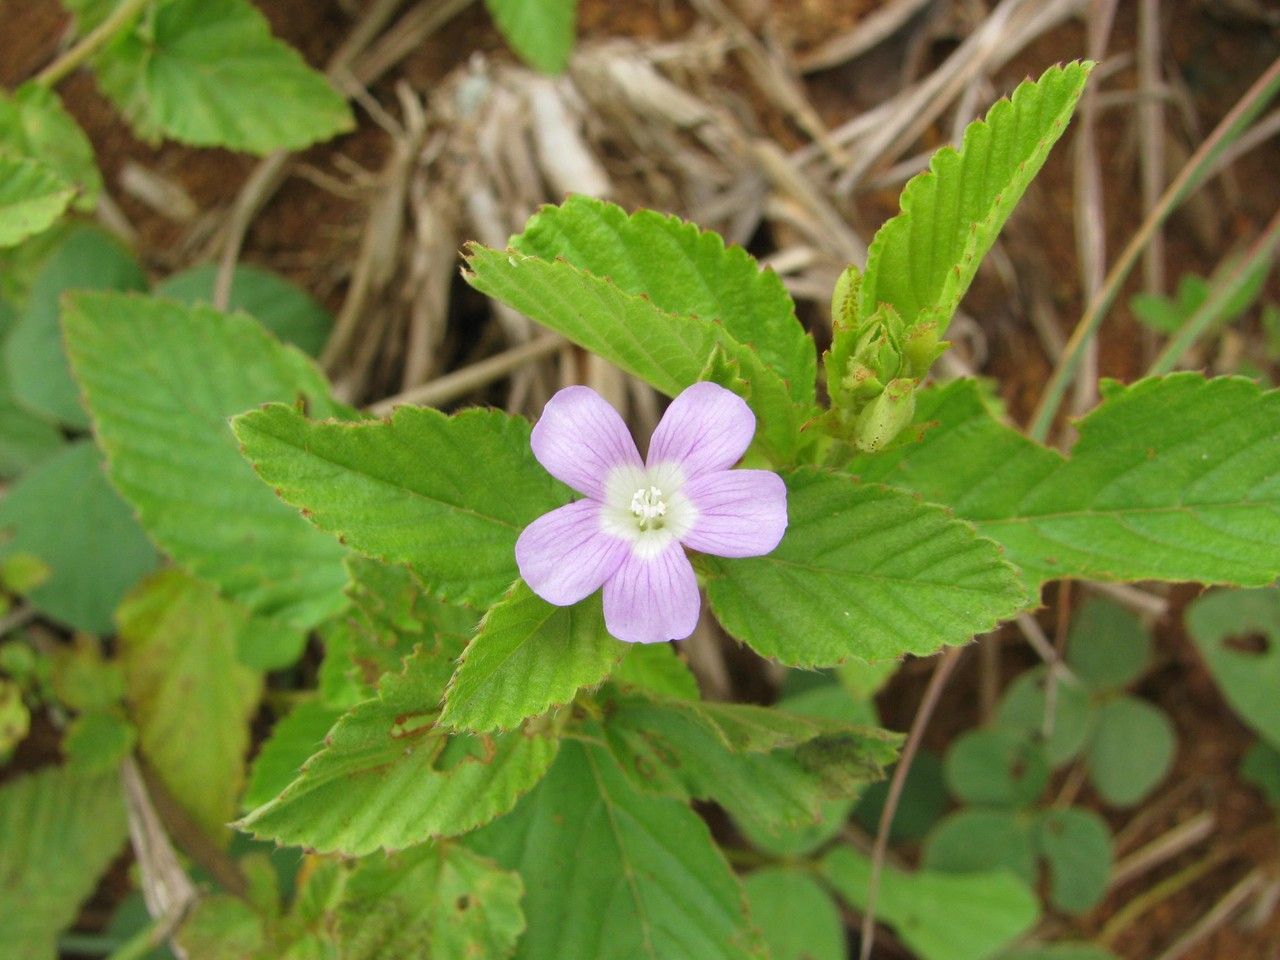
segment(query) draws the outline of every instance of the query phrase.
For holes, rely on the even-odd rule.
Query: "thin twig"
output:
[[[1188,821],[1179,824],[1147,844],[1115,863],[1109,881],[1109,887],[1119,886],[1168,861],[1213,835],[1218,821],[1211,811],[1205,810]]]
[[[1043,442],[1047,437],[1066,390],[1088,345],[1120,293],[1124,283],[1153,233],[1190,194],[1203,183],[1211,166],[1225,148],[1235,140],[1280,89],[1280,59],[1277,59],[1240,99],[1193,155],[1144,221],[1112,267],[1098,295],[1091,300],[1068,342],[1067,348],[1049,381],[1028,430],[1031,439]]]
[[[35,76],[35,82],[50,89],[76,69],[116,35],[118,31],[144,8],[151,0],[125,0],[78,43]]]
[[[1170,606],[1168,599],[1129,584],[1094,581],[1088,583],[1088,589],[1104,594],[1141,615],[1149,616],[1155,619],[1161,619],[1168,614]]]
[[[400,405],[440,406],[482,387],[510,373],[525,364],[556,352],[569,343],[560,334],[545,334],[533,340],[471,365],[457,370],[415,388],[377,402],[368,407],[369,411],[379,416],[385,415]]]
[[[1188,951],[1213,933],[1224,924],[1249,900],[1265,882],[1265,873],[1263,867],[1256,867],[1236,884],[1203,915],[1191,928],[1160,954],[1157,960],[1177,960],[1186,955]]]
[[[847,63],[889,38],[933,0],[891,0],[861,19],[851,30],[829,40],[807,54],[797,58],[797,66],[801,73],[810,73]]]
[[[938,661],[915,716],[902,752],[895,767],[879,822],[872,856],[865,908],[863,912],[861,932],[860,960],[870,960],[874,942],[876,905],[881,872],[887,849],[889,833],[906,778],[931,717],[949,678],[964,652],[965,647],[952,647]]]
[[[1141,0],[1138,17],[1138,49],[1137,54],[1139,89],[1142,95],[1136,104],[1140,145],[1142,202],[1144,217],[1154,209],[1164,188],[1164,100],[1154,94],[1162,85],[1160,74],[1161,41],[1160,34],[1160,0]],[[1144,288],[1148,293],[1162,294],[1164,290],[1164,239],[1161,230],[1156,228],[1145,250],[1143,260]]]

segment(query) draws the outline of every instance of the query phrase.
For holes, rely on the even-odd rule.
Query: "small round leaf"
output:
[[[941,821],[930,835],[924,849],[923,864],[926,869],[950,873],[980,873],[1006,868],[1010,869],[1029,885],[1035,886],[1036,878],[1036,854],[1029,825],[1017,811],[982,809],[965,809],[951,814]]]
[[[1103,800],[1113,806],[1130,806],[1142,800],[1167,774],[1172,763],[1176,747],[1175,731],[1167,715],[1147,702],[1133,697],[1124,696],[1105,703],[1099,713],[1096,732],[1088,752],[1091,780]]]
[[[1060,679],[1055,688],[1055,706],[1051,730],[1044,742],[1047,760],[1056,769],[1074,758],[1083,748],[1088,738],[1094,713],[1088,690],[1080,683]],[[1047,669],[1041,667],[1024,672],[1006,691],[997,711],[997,725],[1036,736],[1043,736],[1046,707],[1046,690]]]
[[[1127,609],[1109,600],[1093,599],[1083,605],[1074,616],[1069,634],[1066,661],[1083,681],[1100,690],[1120,689],[1138,679],[1150,659],[1150,637],[1137,616]]]
[[[969,732],[955,742],[947,755],[946,766],[947,780],[954,795],[963,802],[1001,806],[1024,806],[1034,802],[1040,795],[1049,780],[1049,769],[1042,746],[1017,731],[996,728]]]
[[[1098,903],[1105,892],[1112,862],[1111,838],[1106,824],[1095,812],[1073,808],[1047,811],[1038,821],[1035,836],[1038,847],[1048,866],[1050,879],[1050,901],[1058,908],[1071,913],[1082,913]]]

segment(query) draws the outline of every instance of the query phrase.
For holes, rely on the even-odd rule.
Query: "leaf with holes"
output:
[[[970,520],[982,535],[998,542],[1034,587],[1064,577],[1120,581],[1152,579],[1261,586],[1280,576],[1280,442],[1280,390],[1264,391],[1249,379],[1228,377],[1209,379],[1195,373],[1181,373],[1124,386],[1105,383],[1103,403],[1078,423],[1079,437],[1069,459],[1026,438],[990,415],[973,381],[959,381],[921,393],[916,421],[930,425],[921,440],[875,457],[860,457],[848,469],[864,478],[906,487]]]
[[[115,772],[86,774],[69,768],[46,767],[38,772],[11,779],[0,788],[0,926],[4,933],[7,960],[52,960],[57,954],[57,935],[75,920],[81,903],[94,891],[100,875],[118,854],[126,838],[126,819],[119,778]]]
[[[792,461],[802,442],[799,429],[814,411],[793,401],[787,383],[754,350],[736,340],[724,326],[687,313],[665,309],[643,294],[631,292],[618,283],[561,261],[549,261],[515,251],[503,252],[472,244],[467,251],[467,281],[478,290],[505,303],[645,381],[670,397],[678,394],[712,368],[725,367],[733,369],[758,420],[755,443],[779,464]]]
[[[599,684],[628,649],[606,632],[598,594],[572,606],[556,607],[538,597],[520,580],[502,601],[489,610],[474,638],[469,642],[447,691],[441,722],[451,727],[481,732],[515,727],[525,720],[570,702],[580,688]]]
[[[590,274],[609,279],[626,293],[646,297],[658,308],[672,314],[692,316],[721,325],[737,341],[751,347],[786,382],[793,401],[811,407],[815,402],[816,358],[814,341],[797,319],[793,300],[775,273],[763,269],[749,253],[735,245],[728,245],[714,232],[700,230],[693,224],[646,209],[629,214],[614,204],[583,196],[571,196],[561,205],[543,207],[511,242],[516,251],[550,261],[561,259]]]
[[[459,649],[443,640],[406,661],[403,672],[384,676],[377,699],[365,701],[343,715],[326,736],[324,746],[306,762],[298,776],[276,797],[248,814],[237,826],[261,838],[357,857],[377,849],[398,850],[435,838],[465,833],[504,813],[542,777],[556,755],[558,740],[545,734],[518,732],[490,737],[454,736],[436,725],[440,700]]]
[[[268,401],[306,402],[320,415],[337,414],[323,376],[302,354],[277,342],[250,317],[142,297],[113,294],[76,294],[69,297],[63,321],[72,369],[84,392],[114,485],[137,510],[144,529],[169,555],[260,616],[276,617],[305,630],[342,609],[346,576],[341,545],[314,529],[272,494],[239,454],[226,418]]]
[[[761,957],[761,950],[747,920],[742,889],[714,842],[705,823],[683,803],[637,792],[607,750],[590,743],[566,741],[554,766],[542,783],[509,814],[466,840],[469,846],[523,875],[528,928],[516,953],[517,960],[664,960],[675,957],[696,957],[700,960],[743,960]]]
[[[859,317],[867,320],[882,303],[891,305],[906,324],[934,322],[944,330],[998,233],[1066,127],[1093,65],[1079,62],[1047,69],[1038,81],[1025,81],[1009,98],[998,101],[983,120],[968,124],[961,149],[944,148],[933,156],[928,170],[909,181],[900,199],[902,212],[882,226],[870,243],[859,295]]]
[[[285,502],[302,509],[315,526],[334,534],[360,553],[388,561],[411,564],[433,591],[446,600],[485,606],[497,601],[518,576],[513,549],[520,530],[538,516],[567,502],[571,493],[535,461],[529,448],[529,421],[492,410],[470,409],[451,417],[430,408],[399,407],[389,420],[356,423],[314,422],[288,406],[274,405],[236,417],[233,424],[245,455]]]
[[[247,0],[169,0],[115,39],[94,61],[99,85],[144,139],[155,141],[165,136],[193,146],[218,146],[262,155],[279,149],[297,150],[351,129],[354,123],[347,104],[323,75],[309,68],[295,50],[272,36],[266,18]]]
[[[879,486],[862,484],[845,475],[805,469],[783,475],[788,485],[788,529],[779,547],[766,557],[732,560],[706,559],[710,603],[727,631],[760,653],[793,667],[832,666],[850,656],[876,660],[899,657],[904,653],[930,654],[943,645],[963,643],[1021,609],[1027,602],[1025,591],[995,544],[976,536],[971,526],[905,493]]]

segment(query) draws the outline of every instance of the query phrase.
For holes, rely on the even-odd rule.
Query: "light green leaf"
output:
[[[1070,913],[1083,913],[1097,904],[1106,892],[1112,864],[1111,836],[1105,821],[1092,810],[1069,808],[1046,811],[1038,820],[1036,826],[1037,844],[1049,868],[1051,901],[1058,908]]]
[[[126,838],[125,813],[117,774],[82,774],[67,768],[49,768],[8,781],[0,790],[0,930],[4,931],[5,960],[55,960],[57,934],[76,920],[81,902],[93,892],[99,877],[119,852]]]
[[[13,479],[59,449],[63,442],[62,435],[51,422],[30,412],[21,406],[13,395],[7,365],[3,360],[3,348],[17,318],[16,310],[0,296],[0,479]]]
[[[1087,750],[1090,779],[1104,802],[1114,806],[1131,806],[1139,802],[1164,779],[1172,765],[1177,746],[1176,732],[1168,716],[1158,708],[1138,698],[1125,696],[1105,703],[1097,716],[1095,733]]]
[[[703,960],[740,960],[761,955],[746,920],[743,893],[703,821],[682,803],[637,792],[607,751],[597,746],[567,740],[546,779],[508,815],[468,839],[468,845],[522,874],[526,889],[524,908],[529,925],[516,954],[518,960],[663,960],[688,957]]]
[[[786,383],[754,350],[737,341],[724,326],[702,318],[666,310],[647,297],[627,290],[617,282],[594,275],[563,261],[550,261],[513,251],[503,252],[474,245],[468,246],[466,279],[473,287],[503,302],[644,380],[671,397],[702,378],[714,358],[734,369],[747,386],[746,399],[758,418],[756,443],[778,463],[790,462],[800,444],[799,427],[814,412],[793,403]]]
[[[627,651],[627,646],[611,637],[606,630],[598,594],[570,607],[555,607],[534,594],[522,581],[517,581],[507,596],[486,614],[477,633],[468,645],[447,690],[441,722],[450,727],[481,732],[516,727],[524,720],[570,702],[580,688],[599,684]]]
[[[291,344],[312,356],[318,356],[323,348],[333,324],[333,316],[303,290],[274,273],[255,266],[240,264],[233,271],[228,310],[247,312],[283,342]],[[213,264],[203,264],[170,276],[155,286],[153,295],[177,300],[190,305],[211,303],[219,267]]]
[[[929,170],[910,180],[901,197],[902,212],[879,228],[870,246],[859,298],[859,317],[867,320],[882,302],[892,305],[906,324],[930,320],[944,330],[995,238],[1066,127],[1093,65],[1073,63],[1048,69],[1037,82],[1025,81],[1009,99],[998,100],[984,119],[968,124],[961,149],[943,148],[932,157]]]
[[[849,468],[864,478],[904,486],[972,521],[980,533],[1000,543],[1034,586],[1055,578],[1072,577],[1113,581],[1154,579],[1264,585],[1280,574],[1280,451],[1280,390],[1263,391],[1250,380],[1185,373],[1144,380],[1128,387],[1108,385],[1103,404],[1078,423],[1079,438],[1068,460],[992,419],[971,380],[920,393],[917,423],[938,422],[921,441],[875,457],[862,457]]]
[[[342,716],[325,739],[325,746],[305,763],[299,776],[274,799],[250,813],[237,825],[258,837],[356,857],[377,849],[399,850],[434,838],[464,833],[508,811],[542,776],[555,757],[559,741],[546,735],[520,732],[489,737],[452,736],[435,724],[439,703],[458,649],[439,646],[423,650],[406,662],[403,673],[384,676],[377,699],[363,702]]]
[[[1084,747],[1094,727],[1095,711],[1088,691],[1080,681],[1060,677],[1056,685],[1051,734],[1043,739],[1047,705],[1046,690],[1047,670],[1039,666],[1021,674],[1005,692],[997,711],[997,722],[1000,727],[1021,732],[1024,737],[1042,739],[1046,757],[1051,767],[1056,769],[1077,756]]]
[[[26,737],[30,730],[30,711],[24,700],[21,687],[14,681],[6,677],[0,676],[0,764],[7,763],[13,751]]]
[[[827,892],[808,874],[795,869],[769,868],[751,873],[744,882],[753,921],[760,929],[772,960],[844,960],[847,956],[843,926],[836,906]]]
[[[485,0],[485,5],[498,28],[512,48],[529,64],[546,73],[557,74],[565,69],[574,43],[577,0]]]
[[[216,837],[233,814],[244,774],[244,761],[250,738],[249,723],[262,690],[262,677],[236,661],[236,635],[244,618],[208,585],[172,568],[150,578],[126,598],[119,609],[120,645],[130,714],[138,728],[141,750],[172,794],[205,830]]]
[[[284,790],[299,774],[306,761],[322,749],[326,735],[341,716],[343,712],[317,699],[302,702],[276,723],[267,739],[261,744],[253,761],[248,783],[240,802],[243,809],[252,809],[267,803]]]
[[[1245,591],[1216,591],[1197,598],[1185,611],[1186,628],[1231,707],[1245,722],[1274,747],[1280,748],[1280,648],[1280,591],[1273,588]]]
[[[117,712],[101,710],[80,714],[71,721],[61,745],[69,766],[82,771],[94,773],[105,773],[115,769],[133,751],[137,738],[137,730]]]
[[[308,67],[295,50],[272,36],[266,18],[247,0],[169,0],[131,30],[108,46],[95,61],[99,85],[144,139],[154,141],[166,136],[194,146],[220,146],[262,155],[278,149],[297,150],[353,128],[349,107],[324,76]]]
[[[441,598],[485,607],[498,600],[518,575],[514,555],[515,541],[522,528],[542,514],[567,502],[571,493],[535,461],[530,450],[528,421],[493,410],[470,409],[451,417],[432,409],[399,406],[389,420],[356,423],[312,422],[290,407],[274,405],[235,418],[234,427],[245,455],[285,502],[303,509],[318,528],[333,533],[358,552],[387,561],[411,564]]]
[[[952,813],[939,822],[927,839],[921,864],[927,870],[953,874],[970,874],[1007,869],[1031,887],[1037,882],[1037,852],[1033,843],[1032,824],[1018,811],[998,809],[966,808]]]
[[[194,960],[258,960],[267,944],[267,935],[263,918],[242,898],[220,893],[201,898],[176,934],[175,939],[185,954]]]
[[[45,261],[35,279],[28,301],[5,346],[5,361],[14,394],[21,404],[44,416],[78,429],[87,429],[90,423],[81,402],[80,392],[72,378],[64,349],[59,321],[62,294],[74,290],[145,290],[146,276],[131,254],[113,236],[93,227],[79,227],[72,230]]]
[[[580,270],[610,280],[626,293],[647,298],[661,311],[720,324],[736,342],[750,346],[787,384],[791,398],[798,404],[811,407],[815,403],[816,357],[814,341],[798,321],[791,297],[773,270],[762,270],[757,261],[739,246],[727,246],[718,234],[652,210],[640,210],[630,215],[614,204],[580,195],[569,197],[561,206],[545,206],[530,219],[523,233],[512,238],[511,245],[521,253],[549,261],[561,258]]]
[[[749,830],[766,838],[784,833],[794,826],[813,823],[824,811],[823,800],[851,800],[862,785],[882,777],[883,765],[895,758],[894,737],[884,732],[742,704],[718,704],[680,699],[658,700],[630,694],[609,705],[604,726],[605,742],[638,788],[680,799],[715,799]]]
[[[946,874],[923,871],[907,873],[887,865],[881,873],[876,915],[895,929],[901,940],[923,960],[985,960],[1033,926],[1040,915],[1035,893],[1007,871],[966,874]],[[858,910],[866,907],[871,866],[867,857],[847,847],[836,848],[820,864],[823,874],[845,900]]]
[[[740,560],[709,559],[708,596],[725,629],[761,654],[791,666],[827,666],[852,656],[873,660],[935,652],[941,645],[963,643],[1024,607],[1025,591],[995,545],[976,536],[971,527],[903,492],[860,483],[846,476],[806,469],[787,474],[789,527],[781,545],[767,556]]]
[[[0,151],[16,157],[24,157],[40,162],[76,188],[78,194],[74,202],[76,209],[93,210],[102,185],[92,145],[74,118],[66,111],[57,95],[42,84],[32,81],[18,87],[9,98],[0,94]]]
[[[391,858],[371,857],[361,861],[348,881],[337,911],[336,938],[343,960],[374,960],[476,958],[500,960],[511,955],[526,924],[520,907],[523,885],[518,875],[502,869],[457,844],[425,844]]]
[[[956,798],[968,803],[1020,807],[1033,803],[1047,786],[1050,772],[1042,747],[1017,731],[996,728],[973,730],[965,734],[953,743],[946,757],[947,780]]]
[[[680,697],[698,700],[700,694],[697,681],[684,659],[671,644],[631,644],[620,663],[611,674],[612,681],[623,686],[636,688],[667,697]]]
[[[327,619],[344,606],[344,550],[275,498],[240,455],[226,418],[262,403],[272,401],[307,402],[319,416],[336,412],[321,373],[297,351],[282,346],[249,317],[141,297],[110,294],[80,294],[71,296],[63,319],[69,356],[95,422],[98,441],[106,452],[111,480],[137,510],[144,528],[167,553],[258,615],[279,618],[303,630]]]
[[[158,563],[158,556],[124,503],[106,480],[98,450],[87,440],[68,446],[27,473],[0,501],[0,529],[12,531],[12,538],[0,543],[0,558],[26,553],[38,557],[51,571],[49,578],[29,592],[28,599],[42,613],[73,628],[99,634],[111,633],[113,612],[123,595]]]
[[[10,247],[49,228],[66,209],[75,196],[76,189],[51,168],[37,161],[0,152],[0,248]]]
[[[1122,689],[1136,680],[1147,666],[1150,659],[1151,640],[1140,618],[1130,610],[1110,600],[1094,598],[1089,600],[1076,611],[1071,622],[1066,657],[1068,665],[1081,680],[1099,691]]]

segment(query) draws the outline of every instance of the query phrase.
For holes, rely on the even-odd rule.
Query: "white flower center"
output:
[[[655,486],[650,485],[636,491],[631,498],[630,511],[636,517],[640,531],[644,531],[650,528],[660,529],[664,524],[663,519],[667,512],[667,504],[663,496],[662,490]]]
[[[641,557],[652,557],[663,551],[672,541],[681,539],[691,528],[696,518],[696,509],[680,492],[684,479],[682,471],[675,464],[661,464],[651,468],[626,466],[615,468],[608,477],[601,517],[602,528],[609,534],[630,541],[634,552]]]

